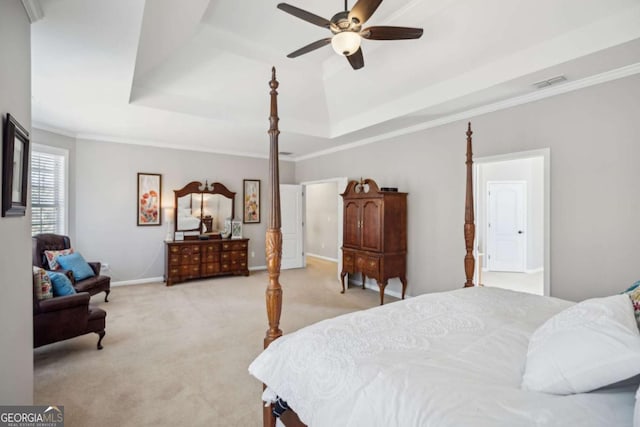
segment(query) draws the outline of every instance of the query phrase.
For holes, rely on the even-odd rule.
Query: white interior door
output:
[[[487,182],[487,204],[488,208],[487,219],[487,255],[486,259],[488,271],[525,272],[526,246],[526,182]]]
[[[285,269],[300,268],[304,267],[303,240],[303,210],[302,185],[289,185],[281,184],[280,189],[281,213],[281,228],[283,240],[282,252],[281,269]]]

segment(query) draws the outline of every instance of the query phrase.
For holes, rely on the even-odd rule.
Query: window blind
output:
[[[65,219],[66,215],[65,208],[65,190],[66,186],[65,179],[65,156],[63,155],[39,151],[34,147],[31,157],[31,169],[32,235],[43,233],[65,234]]]

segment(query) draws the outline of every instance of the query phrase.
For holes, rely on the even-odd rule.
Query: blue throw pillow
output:
[[[87,262],[85,260],[79,253],[75,253],[63,256],[59,256],[57,259],[58,263],[63,269],[67,270],[71,270],[76,281],[84,280],[84,279],[95,276],[94,272]]]
[[[75,294],[76,292],[71,282],[68,277],[64,274],[55,272],[47,271],[47,275],[50,277],[52,284],[54,297],[61,296],[65,296]]]

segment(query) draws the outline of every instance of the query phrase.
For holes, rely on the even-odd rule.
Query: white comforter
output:
[[[529,337],[546,319],[570,305],[567,301],[492,288],[472,288],[443,293],[429,294],[320,322],[278,339],[248,367],[251,374],[270,387],[264,396],[277,394],[297,412],[302,421],[311,426],[457,426],[563,426],[632,426],[635,387],[612,389],[578,395],[560,396],[520,390]]]

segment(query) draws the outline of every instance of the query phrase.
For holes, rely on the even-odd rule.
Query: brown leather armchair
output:
[[[32,258],[33,265],[49,270],[49,267],[44,252],[46,250],[62,250],[71,248],[70,240],[68,236],[46,233],[32,236]],[[101,264],[98,262],[90,262],[88,263],[94,272],[95,276],[80,281],[76,281],[70,271],[59,270],[69,276],[74,287],[77,292],[87,292],[92,296],[104,291],[105,293],[105,302],[108,302],[108,298],[110,291],[110,277],[100,275]]]
[[[72,295],[56,297],[39,301],[35,295],[35,286],[33,291],[33,326],[34,348],[79,336],[92,332],[98,334],[99,338],[97,345],[98,350],[103,348],[101,342],[105,335],[106,312],[99,308],[89,305],[90,295],[86,292],[77,293]],[[33,281],[38,280],[38,274],[33,274]]]

